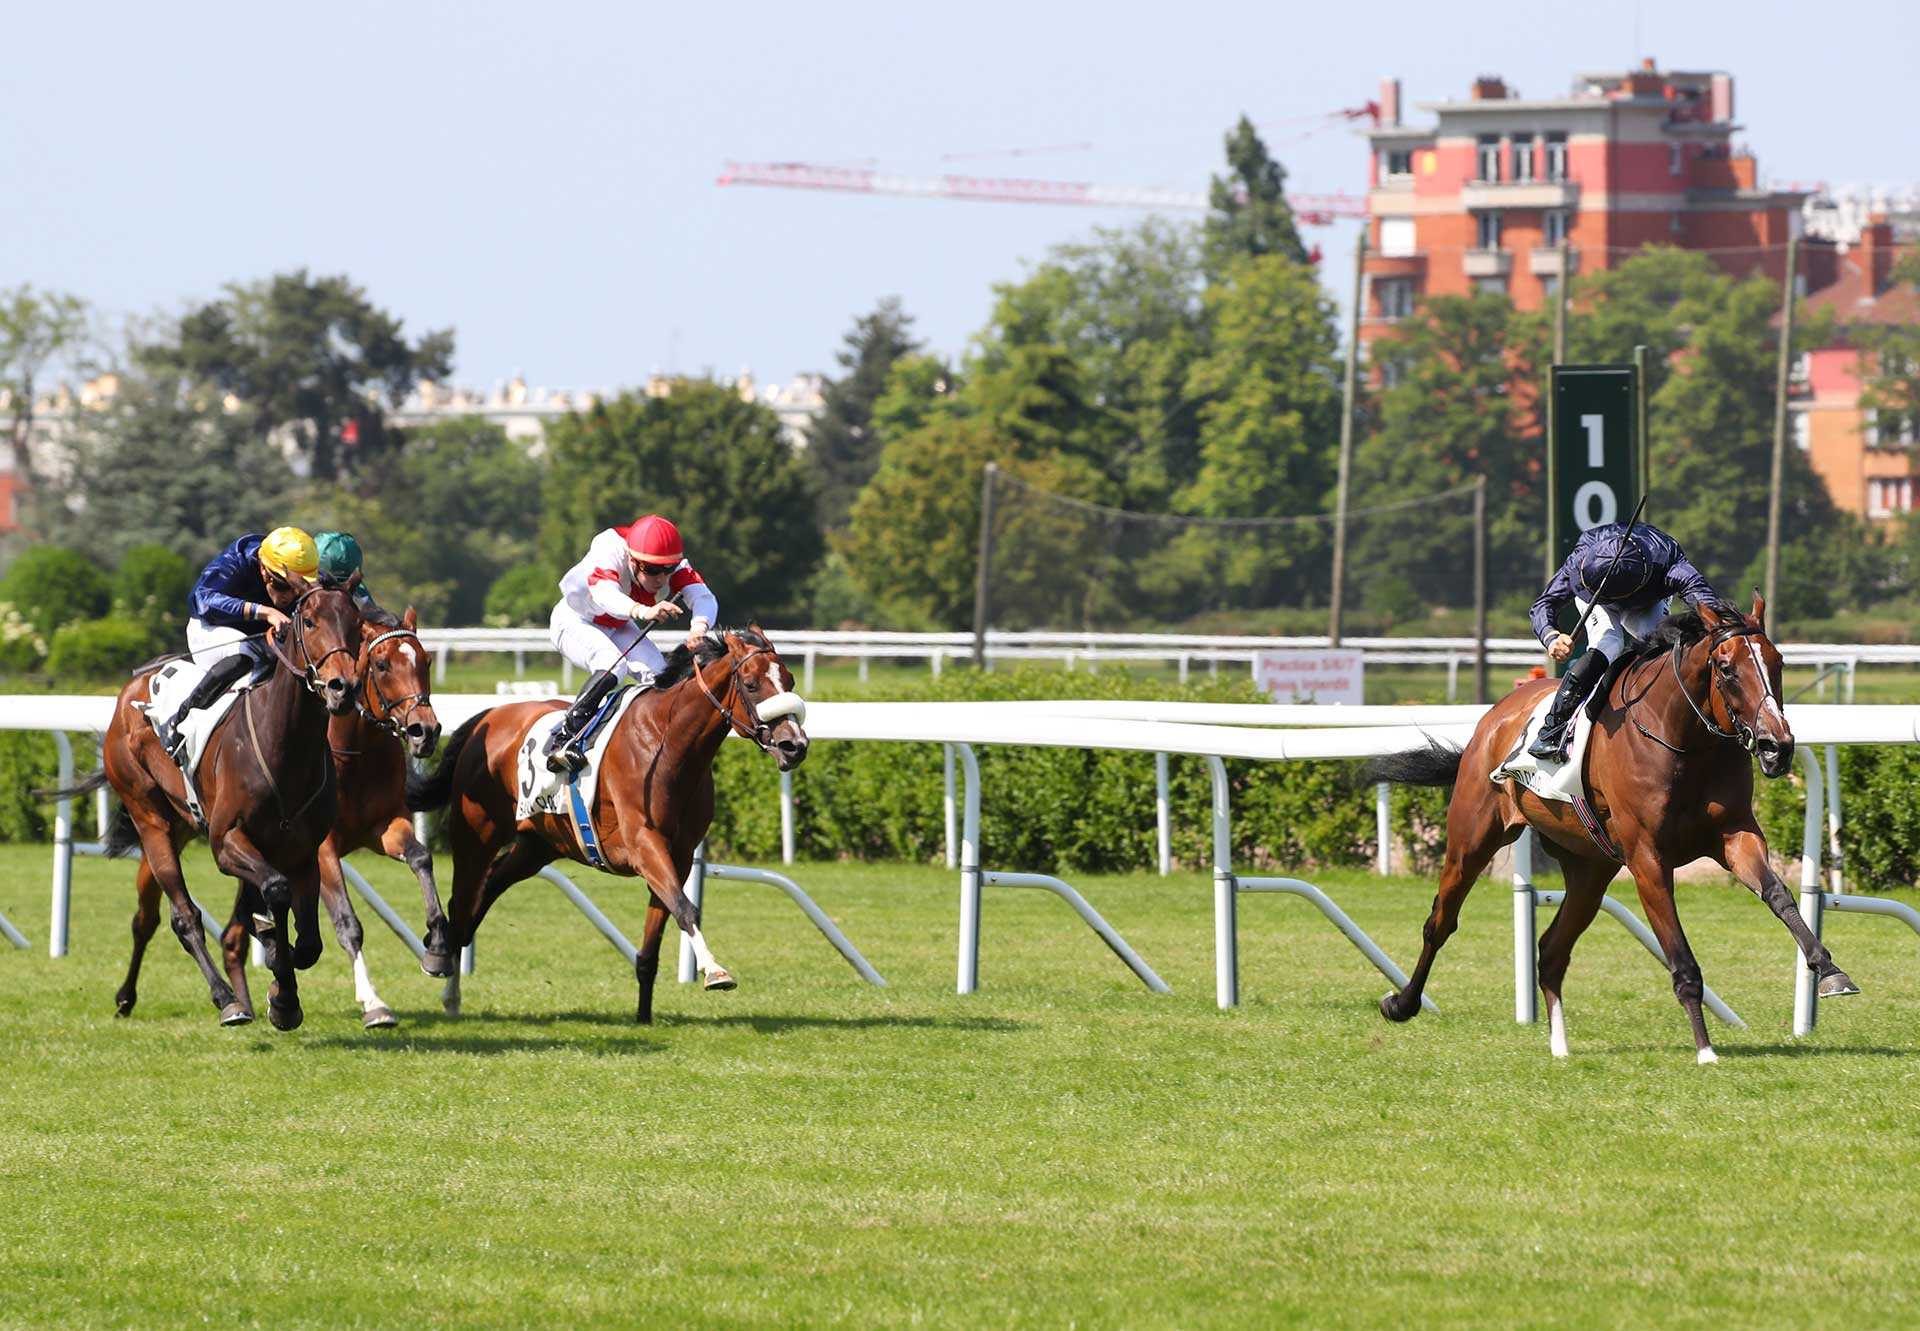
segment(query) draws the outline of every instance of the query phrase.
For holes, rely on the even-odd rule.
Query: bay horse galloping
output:
[[[454,973],[447,921],[435,886],[431,852],[417,840],[404,798],[408,758],[425,759],[437,745],[442,730],[431,701],[432,656],[418,637],[416,613],[410,606],[395,628],[363,620],[357,664],[360,686],[356,707],[331,718],[329,732],[338,796],[334,826],[318,851],[319,892],[352,969],[364,1025],[370,1029],[395,1026],[398,1020],[374,990],[362,952],[364,932],[347,892],[340,860],[357,849],[371,849],[408,865],[419,881],[425,916],[425,952],[420,965],[427,974],[441,979]],[[228,972],[237,990],[244,992],[246,931],[238,908],[223,937]]]
[[[1586,832],[1569,804],[1544,800],[1511,779],[1495,785],[1489,776],[1522,740],[1532,711],[1554,681],[1528,682],[1488,710],[1463,752],[1435,744],[1378,761],[1371,770],[1376,779],[1454,787],[1448,810],[1445,858],[1418,962],[1404,988],[1380,1000],[1385,1017],[1399,1023],[1413,1018],[1436,953],[1455,930],[1461,903],[1497,850],[1531,827],[1564,870],[1566,897],[1538,944],[1538,981],[1547,1003],[1551,1053],[1568,1054],[1561,990],[1574,943],[1591,922],[1622,861],[1634,877],[1642,907],[1667,959],[1676,997],[1691,1023],[1698,1062],[1716,1062],[1702,1014],[1703,979],[1678,918],[1673,893],[1673,870],[1700,857],[1715,859],[1765,902],[1800,946],[1824,998],[1859,992],[1804,922],[1788,889],[1771,867],[1766,839],[1754,815],[1751,752],[1767,777],[1782,777],[1792,766],[1794,740],[1780,702],[1782,657],[1763,631],[1764,602],[1756,595],[1750,616],[1710,604],[1662,623],[1645,652],[1630,659],[1613,680],[1592,730],[1585,758],[1586,796],[1604,835],[1621,854],[1618,861]]]
[[[244,693],[216,728],[197,767],[196,783],[216,864],[242,883],[240,913],[260,933],[270,973],[269,1017],[276,1029],[295,1030],[303,1020],[294,971],[312,966],[322,947],[317,927],[317,855],[335,816],[335,780],[327,739],[329,718],[354,706],[362,622],[350,590],[319,587],[292,574],[293,599],[286,629],[265,639],[276,664],[265,683]],[[179,852],[200,830],[188,806],[182,774],[134,702],[146,698],[151,667],[145,667],[120,691],[104,741],[102,769],[83,789],[110,784],[122,803],[107,842],[107,853],[143,852],[135,881],[139,899],[132,922],[133,948],[126,980],[115,997],[119,1016],[132,1013],[143,954],[158,923],[158,898],[163,890],[170,901],[173,930],[205,976],[222,1025],[241,1025],[254,1019],[241,971],[239,996],[215,968],[181,869]],[[288,943],[289,912],[300,934],[298,946]]]
[[[703,635],[697,648],[677,647],[652,685],[619,716],[599,770],[590,817],[608,872],[644,877],[651,894],[636,964],[638,1022],[650,1022],[662,934],[669,913],[692,944],[708,989],[732,989],[736,980],[716,962],[699,927],[699,913],[681,890],[714,813],[713,761],[730,731],[752,740],[786,772],[799,765],[808,753],[803,707],[792,693],[792,676],[758,626]],[[454,731],[433,774],[408,779],[408,803],[417,810],[450,806],[449,838],[454,857],[451,917],[453,947],[469,945],[490,906],[510,887],[561,857],[586,862],[570,821],[563,813],[516,818],[520,748],[535,720],[565,708],[563,701],[540,700],[502,706],[480,713]],[[458,974],[448,981],[446,1009],[459,1011]]]

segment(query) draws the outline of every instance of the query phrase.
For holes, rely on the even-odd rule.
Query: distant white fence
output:
[[[991,631],[985,640],[988,663],[1052,659],[1071,669],[1108,663],[1173,664],[1183,682],[1197,665],[1217,674],[1222,663],[1248,667],[1258,651],[1324,648],[1330,643],[1325,635],[1279,636]],[[856,660],[863,680],[872,660],[925,660],[936,677],[948,660],[971,660],[974,639],[970,633],[921,633],[857,630],[779,630],[772,633],[784,657],[800,662],[802,691],[810,690],[818,660]],[[1475,658],[1475,641],[1464,637],[1344,637],[1341,646],[1362,651],[1368,664],[1445,666],[1450,699],[1457,697],[1462,666],[1470,670]],[[516,676],[524,675],[529,657],[537,661],[558,660],[544,628],[443,628],[421,630],[428,647],[460,652],[513,654]],[[1851,702],[1855,669],[1862,664],[1920,666],[1920,645],[1781,643],[1788,665],[1829,668],[1841,678],[1842,699]],[[1497,638],[1487,640],[1489,664],[1528,667],[1544,661],[1540,647],[1532,638]],[[562,688],[572,691],[572,666],[562,662]],[[657,633],[662,647],[670,646],[677,635],[667,628]],[[439,663],[443,683],[446,651],[441,651]],[[1819,696],[1826,697],[1826,679],[1822,677]]]
[[[1200,757],[1207,762],[1212,786],[1212,875],[1214,883],[1216,1002],[1229,1008],[1239,1001],[1238,896],[1244,892],[1283,892],[1305,897],[1397,987],[1406,981],[1399,969],[1318,887],[1298,879],[1244,877],[1233,869],[1230,794],[1223,759],[1287,760],[1373,757],[1413,747],[1432,737],[1464,743],[1483,709],[1479,707],[1336,707],[1075,701],[995,703],[821,703],[810,706],[807,729],[815,740],[939,743],[947,746],[949,863],[959,871],[961,889],[957,981],[961,994],[975,990],[979,975],[982,887],[1040,887],[1063,897],[1150,989],[1166,987],[1070,885],[1053,876],[985,870],[980,851],[981,781],[972,745],[989,744],[1105,749]],[[1900,902],[1824,891],[1819,872],[1823,828],[1838,841],[1837,745],[1920,743],[1920,706],[1789,705],[1787,710],[1808,779],[1808,805],[1802,840],[1802,912],[1818,936],[1824,910],[1849,910],[1897,916],[1920,933],[1920,915]],[[0,729],[54,731],[60,757],[60,783],[71,784],[74,769],[68,732],[103,733],[112,712],[109,697],[0,696]],[[1535,909],[1558,898],[1534,889],[1523,842],[1514,873],[1516,1020],[1533,1021]],[[56,805],[51,954],[65,953],[73,849],[71,800]],[[436,697],[436,710],[449,728],[500,701],[493,694]],[[1816,999],[1803,960],[1796,961],[1795,1030],[1812,1030]],[[960,757],[963,791],[956,827],[952,780],[954,755]],[[1165,761],[1159,762],[1161,845],[1166,846]],[[1610,911],[1647,943],[1651,937],[1624,906]],[[782,781],[783,825],[791,838],[791,781]],[[25,942],[9,924],[3,932],[18,943]],[[1816,750],[1822,746],[1828,759],[1824,771]],[[1720,1004],[1722,1019],[1739,1020]]]

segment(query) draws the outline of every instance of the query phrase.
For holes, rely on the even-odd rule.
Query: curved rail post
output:
[[[1536,978],[1537,900],[1532,880],[1532,853],[1534,833],[1529,827],[1511,845],[1512,864],[1515,1019],[1518,1024],[1533,1024],[1537,1019],[1537,983]]]
[[[1799,753],[1805,777],[1806,799],[1802,846],[1800,913],[1816,941],[1822,938],[1825,895],[1821,888],[1820,865],[1822,843],[1824,775],[1819,758],[1812,746],[1800,746]],[[1816,980],[1805,955],[1796,943],[1794,954],[1796,960],[1793,1016],[1793,1035],[1799,1036],[1811,1033],[1817,1021],[1817,1003]]]
[[[1409,978],[1335,902],[1316,886],[1299,879],[1282,877],[1243,877],[1238,880],[1239,890],[1283,893],[1301,896],[1312,902],[1375,967],[1398,988],[1404,988]],[[1438,1007],[1423,993],[1420,1000],[1423,1010],[1438,1013]]]
[[[960,891],[956,993],[969,995],[978,989],[981,886],[980,848],[980,781],[977,761],[970,743],[957,743],[955,747],[960,758],[963,772],[963,810],[960,852]]]
[[[957,809],[955,795],[955,761],[953,744],[943,744],[943,815],[945,862],[948,869],[958,868],[958,842]]]
[[[1222,1008],[1230,1008],[1238,1004],[1238,973],[1236,884],[1231,866],[1230,793],[1223,761],[1218,756],[1208,755],[1206,761],[1212,782],[1212,821],[1216,972],[1216,1004]]]
[[[404,921],[350,863],[342,859],[341,866],[344,881],[354,889],[398,938],[412,951],[417,961],[425,956],[425,946]]]
[[[1882,915],[1899,919],[1908,924],[1916,933],[1920,935],[1920,911],[1892,899],[1836,893],[1828,895],[1824,904],[1827,909],[1840,911]]]
[[[0,936],[4,936],[8,942],[18,949],[26,949],[30,947],[29,941],[6,917],[3,913],[0,913]]]
[[[791,769],[779,773],[780,799],[781,846],[782,864],[792,865],[795,857],[795,809]]]
[[[683,892],[698,917],[703,906],[705,877],[707,866],[704,840],[697,846],[687,881],[683,886]],[[697,962],[690,938],[683,933],[679,940],[677,975],[678,983],[693,983],[697,976]]]
[[[1657,939],[1646,925],[1626,906],[1609,895],[1602,895],[1601,908],[1625,928],[1663,967],[1667,965],[1667,958]],[[1747,1023],[1708,986],[1703,983],[1703,1002],[1724,1024],[1737,1029],[1747,1029]],[[1540,905],[1557,905],[1565,898],[1564,890],[1550,890],[1536,893]]]
[[[708,864],[705,873],[712,879],[757,882],[777,887],[787,894],[857,973],[869,983],[878,987],[887,987],[887,983],[806,892],[790,879],[779,873],[750,867],[721,864]]]
[[[63,958],[68,952],[73,845],[72,832],[72,799],[63,796],[55,803],[54,848],[52,877],[49,957]],[[74,776],[72,745],[65,731],[52,731],[57,751],[57,782],[61,789],[72,787]]]
[[[1375,791],[1376,857],[1375,872],[1382,877],[1391,873],[1391,785],[1386,782],[1378,782]]]
[[[1155,756],[1156,782],[1156,836],[1157,864],[1159,875],[1163,877],[1169,876],[1171,868],[1170,841],[1171,826],[1170,803],[1169,754],[1159,751]]]
[[[630,966],[635,962],[638,950],[583,891],[551,864],[542,868],[537,875],[556,886],[623,957]]]
[[[1829,744],[1826,748],[1826,795],[1830,889],[1834,894],[1844,893],[1843,854],[1840,837],[1841,817],[1841,796],[1839,780],[1838,747]]]
[[[1170,987],[1133,950],[1099,913],[1071,885],[1052,875],[989,871],[983,875],[985,884],[1013,887],[1030,887],[1050,891],[1063,898],[1098,935],[1122,962],[1128,966],[1147,988],[1156,993],[1171,993]]]

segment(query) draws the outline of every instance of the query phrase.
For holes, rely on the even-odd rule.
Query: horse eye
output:
[[[383,660],[376,663],[377,670],[383,673],[388,672],[390,668],[390,663]]]
[[[305,627],[311,629],[316,627],[316,621],[311,615],[303,617]]]

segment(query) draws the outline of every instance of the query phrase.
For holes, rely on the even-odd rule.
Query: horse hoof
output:
[[[439,979],[450,978],[456,973],[452,954],[444,951],[437,952],[430,948],[423,955],[420,962],[423,973],[429,977]]]
[[[309,951],[296,947],[293,951],[292,956],[294,968],[299,971],[310,970],[316,965],[322,954],[322,949],[316,948]]]
[[[1820,979],[1817,988],[1818,997],[1831,998],[1856,995],[1861,992],[1858,988],[1844,972],[1837,970]]]
[[[368,1029],[386,1029],[395,1027],[399,1024],[397,1016],[388,1008],[383,1005],[377,1005],[363,1013],[363,1028]]]
[[[1397,1024],[1410,1020],[1418,1011],[1418,1004],[1402,1009],[1398,1002],[1399,996],[1398,992],[1389,992],[1379,1000],[1379,1009],[1386,1019]]]
[[[1710,1046],[1698,1050],[1696,1056],[1696,1064],[1703,1065],[1718,1063],[1718,1056]]]
[[[733,976],[723,968],[716,967],[706,974],[703,987],[707,990],[714,991],[723,991],[734,990],[737,986],[737,982]]]
[[[254,1013],[248,1008],[237,1001],[225,1005],[220,1015],[220,1024],[224,1027],[235,1027],[250,1024],[254,1019]]]
[[[461,1014],[461,1003],[457,1000],[443,1000],[443,1011],[449,1017],[458,1018]]]
[[[128,997],[116,997],[115,1018],[124,1018],[129,1016],[135,1007],[135,999]]]
[[[297,1029],[302,1025],[304,1018],[303,1008],[297,1003],[285,1005],[269,1003],[269,1023],[278,1031],[289,1032]]]

